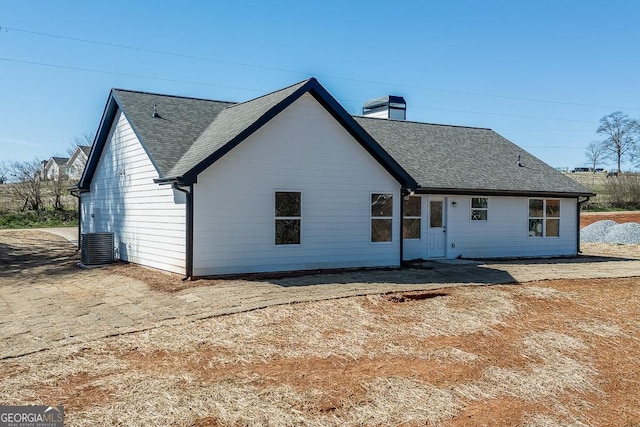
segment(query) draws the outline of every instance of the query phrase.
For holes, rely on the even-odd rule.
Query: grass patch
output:
[[[78,225],[77,216],[77,211],[73,210],[50,210],[39,211],[13,212],[0,214],[0,229],[44,228],[49,227],[69,227]]]

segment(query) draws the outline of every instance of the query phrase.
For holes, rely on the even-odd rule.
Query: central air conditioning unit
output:
[[[109,264],[114,261],[114,238],[113,233],[104,232],[102,233],[87,233],[81,234],[81,262],[85,265],[94,265]]]

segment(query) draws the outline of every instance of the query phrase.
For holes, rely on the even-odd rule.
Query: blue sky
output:
[[[584,165],[586,144],[598,138],[595,132],[600,118],[618,109],[635,118],[640,118],[640,71],[638,54],[640,2],[630,1],[427,1],[235,1],[231,2],[119,1],[20,1],[0,2],[0,160],[25,160],[63,154],[77,136],[96,130],[111,87],[240,102],[315,76],[351,114],[360,114],[363,101],[389,94],[405,96],[408,120],[491,128],[551,165],[572,167]]]

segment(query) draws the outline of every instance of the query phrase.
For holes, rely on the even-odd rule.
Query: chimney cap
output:
[[[382,97],[367,101],[364,105],[364,109],[371,109],[380,107],[385,106],[392,106],[398,108],[406,108],[406,102],[404,98],[400,96],[388,95]],[[395,104],[402,104],[400,105],[393,105]]]

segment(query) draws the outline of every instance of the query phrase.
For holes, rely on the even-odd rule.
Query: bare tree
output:
[[[603,161],[607,154],[603,143],[599,141],[593,141],[586,147],[585,155],[591,168],[594,173],[598,165]]]
[[[0,161],[0,185],[4,184],[8,181],[9,177],[10,170],[10,166],[7,161],[2,160],[4,161]]]
[[[43,183],[41,165],[41,160],[35,159],[31,161],[15,162],[11,165],[10,177],[14,183],[11,187],[13,194],[23,203],[22,210],[30,210],[39,211],[44,208],[43,197]]]
[[[53,208],[56,210],[64,210],[63,197],[64,195],[68,194],[69,182],[67,178],[64,174],[59,174],[56,178],[45,180],[46,186],[49,194],[51,195]]]
[[[73,141],[69,145],[66,150],[67,155],[70,157],[78,146],[91,146],[93,143],[95,135],[92,131],[85,131],[80,135],[75,137]]]
[[[610,114],[604,117],[600,120],[600,125],[597,130],[598,134],[605,136],[605,138],[602,142],[605,152],[607,156],[616,160],[618,172],[621,172],[621,162],[625,159],[633,157],[637,148],[640,138],[640,124],[637,120],[632,119],[622,112],[618,111]]]

